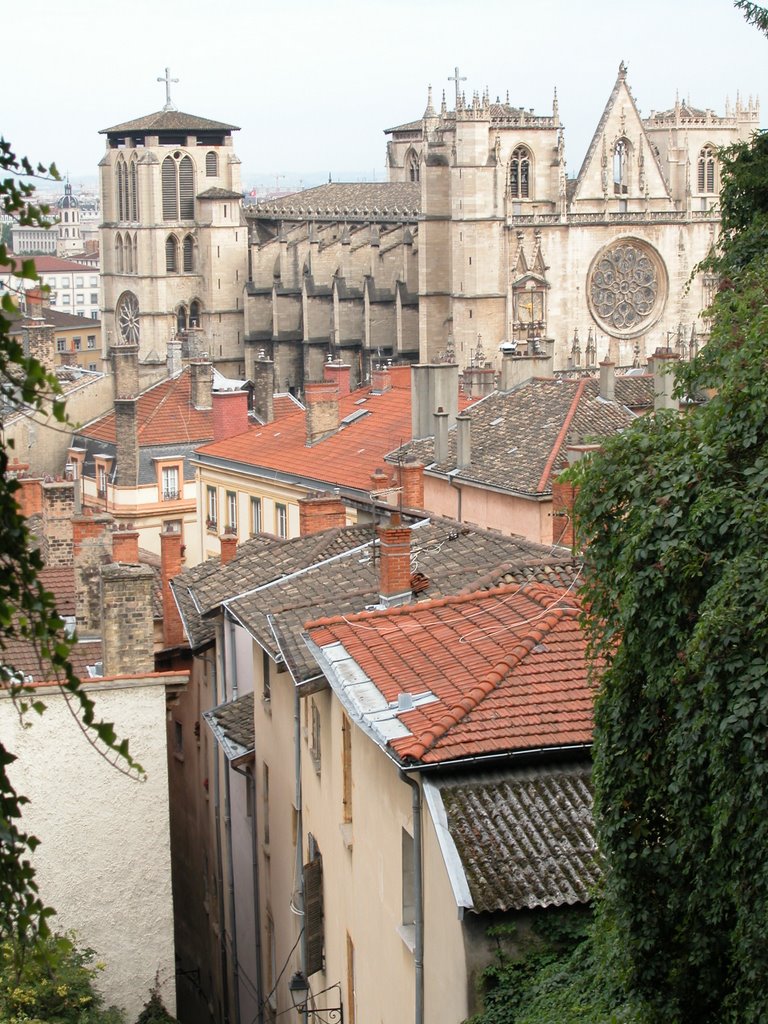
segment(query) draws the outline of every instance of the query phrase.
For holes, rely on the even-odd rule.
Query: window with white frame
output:
[[[165,501],[179,499],[179,467],[175,465],[163,467],[161,473],[162,499]]]
[[[217,527],[217,491],[215,487],[207,486],[207,520],[206,525],[209,530],[215,530]]]
[[[66,352],[66,338],[61,337],[56,339],[56,347],[58,352]]]
[[[283,538],[287,538],[287,506],[282,503],[276,503],[275,507],[276,529],[275,531],[278,537]]]
[[[233,491],[226,491],[227,507],[227,527],[230,532],[237,533],[237,494]]]
[[[95,335],[87,335],[87,349],[95,349],[96,345],[96,339]]]
[[[263,527],[262,514],[262,501],[260,497],[251,497],[250,501],[251,515],[251,533],[256,534],[262,532]]]
[[[101,464],[97,464],[97,489],[99,497],[106,497],[107,489],[107,471],[105,465]]]

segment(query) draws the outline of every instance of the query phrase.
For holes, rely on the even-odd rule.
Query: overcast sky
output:
[[[438,104],[444,88],[452,108],[454,85],[447,80],[458,63],[467,95],[482,88],[543,115],[550,112],[554,87],[558,92],[569,173],[577,171],[615,80],[620,60],[628,64],[628,80],[642,114],[673,106],[676,94],[723,114],[726,98],[762,96],[768,116],[768,41],[726,0],[643,0],[633,3],[604,0],[395,0],[244,0],[131,0],[73,4],[55,0],[15,4],[13,31],[4,32],[2,65],[4,86],[0,130],[19,152],[70,172],[73,182],[95,175],[105,142],[98,130],[162,109],[165,87],[156,81],[167,65],[178,82],[172,89],[177,109],[240,126],[234,142],[242,162],[244,186],[271,179],[282,187],[304,172],[332,173],[334,179],[384,178],[385,129],[422,115],[430,82]]]

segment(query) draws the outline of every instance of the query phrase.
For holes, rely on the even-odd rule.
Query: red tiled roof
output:
[[[51,592],[55,596],[57,611],[60,616],[74,616],[76,603],[74,566],[70,565],[61,567],[45,567],[40,570],[39,577],[40,581],[47,591]]]
[[[137,409],[139,445],[167,444],[204,441],[212,437],[213,431],[212,410],[195,409],[191,401],[191,375],[187,366],[178,376],[167,379],[152,387],[139,396]],[[115,415],[113,411],[82,428],[78,433],[82,436],[116,444]]]
[[[273,413],[275,421],[281,420],[287,416],[296,413],[299,409],[303,408],[300,402],[290,394],[286,393],[274,394],[273,403]]]
[[[473,756],[591,742],[593,697],[586,656],[586,641],[579,624],[580,609],[575,597],[547,585],[531,583],[376,612],[322,620],[307,625],[312,641],[322,647],[339,642],[390,704],[396,707],[400,693],[415,695],[431,693],[438,699],[397,715],[410,734],[389,740],[392,750],[405,762],[438,763]]]
[[[384,455],[411,437],[410,368],[404,367],[408,374],[392,374],[393,388],[381,394],[375,394],[368,388],[357,390],[339,399],[339,421],[360,410],[368,413],[311,447],[307,447],[305,411],[298,409],[265,426],[256,427],[230,439],[206,445],[198,450],[200,455],[223,458],[251,466],[297,475],[330,485],[340,485],[369,491],[371,486],[371,472],[384,465]]]
[[[71,260],[68,260],[53,256],[43,255],[36,256],[14,256],[13,258],[20,264],[29,260],[35,264],[37,273],[88,272],[90,274],[94,273],[94,266],[77,263]]]

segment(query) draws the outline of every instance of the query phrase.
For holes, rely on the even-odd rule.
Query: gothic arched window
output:
[[[194,238],[190,235],[186,235],[183,240],[183,245],[182,268],[184,272],[192,272],[194,269]]]
[[[418,155],[412,148],[407,153],[405,162],[406,176],[408,181],[418,183],[420,180],[420,168]]]
[[[613,154],[613,171],[614,193],[624,195],[628,193],[629,177],[629,160],[631,149],[628,140],[624,138],[620,138],[615,144]]]
[[[165,250],[166,272],[170,273],[174,273],[178,272],[178,251],[179,247],[177,238],[173,235],[169,235],[166,240],[165,245]]]
[[[133,221],[138,221],[139,217],[138,202],[137,167],[135,159],[130,163],[129,174],[130,218]]]
[[[129,170],[124,158],[121,154],[116,163],[116,188],[117,210],[117,219],[120,221],[126,221],[130,219],[129,191]]]
[[[698,159],[698,191],[701,193],[714,194],[716,190],[716,160],[714,147],[707,145],[700,151]]]
[[[526,146],[519,146],[513,151],[509,166],[509,193],[512,198],[519,199],[527,199],[532,197],[531,180],[531,155]]]
[[[210,177],[214,177],[218,175],[218,158],[216,153],[210,150],[206,155],[205,162],[206,176]]]
[[[118,233],[115,239],[115,269],[118,274],[124,273],[124,265],[123,242],[122,235]]]
[[[190,157],[177,152],[172,156],[167,156],[163,161],[161,172],[163,220],[194,219],[194,167]]]
[[[193,300],[190,305],[190,327],[200,327],[201,309],[201,305],[199,301]]]
[[[187,310],[186,306],[182,304],[177,308],[176,315],[176,320],[177,332],[181,333],[187,329]]]

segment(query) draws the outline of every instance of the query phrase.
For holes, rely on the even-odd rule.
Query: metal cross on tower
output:
[[[158,82],[164,82],[166,89],[166,102],[163,108],[164,111],[174,111],[176,108],[171,99],[171,83],[179,83],[179,78],[170,78],[170,69],[166,67],[164,76],[159,76],[157,79]]]
[[[459,67],[457,66],[454,71],[454,76],[449,76],[447,80],[455,82],[456,100],[456,107],[458,110],[460,94],[460,82],[466,81],[466,76],[460,76]]]

